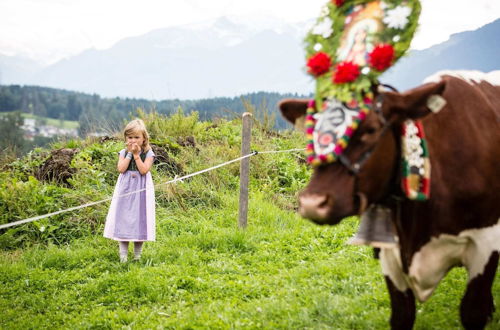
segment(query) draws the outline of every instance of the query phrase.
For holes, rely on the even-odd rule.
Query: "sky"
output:
[[[305,0],[301,1],[281,0],[107,0],[0,0],[0,55],[21,55],[48,64],[90,48],[107,49],[123,38],[140,35],[155,29],[198,22],[225,16],[262,16],[271,17],[291,23],[309,20],[317,17],[326,0]],[[500,0],[421,0],[423,9],[420,19],[420,26],[412,45],[412,49],[423,49],[447,40],[451,34],[476,29],[500,17]]]

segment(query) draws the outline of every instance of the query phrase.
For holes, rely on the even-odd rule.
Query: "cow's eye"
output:
[[[374,127],[366,127],[363,131],[362,135],[361,136],[361,140],[363,143],[367,143],[370,144],[376,141],[376,137],[377,129]]]
[[[376,133],[376,129],[373,127],[368,127],[365,132],[367,134],[371,134],[369,135],[374,134]]]

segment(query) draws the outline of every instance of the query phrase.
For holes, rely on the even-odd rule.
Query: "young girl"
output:
[[[150,170],[155,156],[149,144],[149,136],[142,120],[136,119],[127,124],[123,134],[127,148],[120,150],[117,168],[120,173],[114,192],[113,197],[107,217],[104,232],[104,237],[119,241],[120,262],[126,262],[127,260],[129,242],[134,242],[134,260],[138,260],[141,254],[143,241],[155,241],[155,210],[154,187]]]

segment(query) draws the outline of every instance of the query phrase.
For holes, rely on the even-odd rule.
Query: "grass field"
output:
[[[26,113],[22,113],[23,118],[29,118],[38,120],[42,120],[46,121],[47,125],[65,129],[78,129],[79,125],[78,121],[74,121],[62,120],[45,117],[41,117],[31,114]]]
[[[79,123],[78,121],[74,121],[55,119],[47,117],[41,117],[33,114],[27,113],[21,113],[22,118],[26,118],[33,119],[45,122],[46,124],[47,125],[65,129],[78,129],[79,127]],[[1,115],[11,113],[9,112],[0,112],[0,117]]]
[[[293,213],[279,210],[262,194],[252,193],[248,230],[242,231],[236,227],[237,201],[236,196],[224,196],[224,208],[199,213],[163,212],[158,215],[158,242],[146,243],[142,261],[119,264],[116,244],[97,235],[78,240],[63,246],[38,246],[0,254],[1,309],[0,326],[5,329],[48,328],[92,329],[131,328],[137,329],[168,328],[190,329],[199,328],[230,329],[234,328],[341,329],[388,329],[389,302],[379,265],[368,248],[345,245],[345,241],[352,235],[358,221],[354,217],[335,227],[318,227],[300,219]],[[461,268],[452,271],[427,303],[418,305],[416,329],[460,329],[458,306],[467,275]],[[496,304],[500,303],[500,282],[497,275],[494,289]],[[499,311],[488,329],[498,329],[500,325]]]

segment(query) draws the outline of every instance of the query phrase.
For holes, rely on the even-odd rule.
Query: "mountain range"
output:
[[[427,77],[440,70],[477,70],[485,72],[500,70],[500,42],[497,41],[500,34],[500,19],[497,20],[474,31],[463,32],[451,35],[448,41],[431,47],[424,50],[412,51],[389,70],[382,75],[381,80],[396,87],[400,90],[405,90],[419,85]]]
[[[269,22],[262,24],[223,17],[213,21],[156,30],[140,36],[123,39],[107,50],[89,49],[77,55],[44,67],[32,61],[18,57],[0,55],[0,84],[37,85],[98,94],[105,97],[120,97],[154,99],[195,99],[237,95],[259,91],[286,93],[310,94],[314,88],[313,80],[305,73],[304,64],[303,38],[311,22],[292,24]],[[381,77],[382,82],[391,84],[401,90],[416,86],[427,76],[438,70],[451,69],[471,69],[485,71],[500,69],[500,45],[497,41],[500,30],[500,19],[476,30],[454,34],[447,41],[424,50],[412,51]]]

